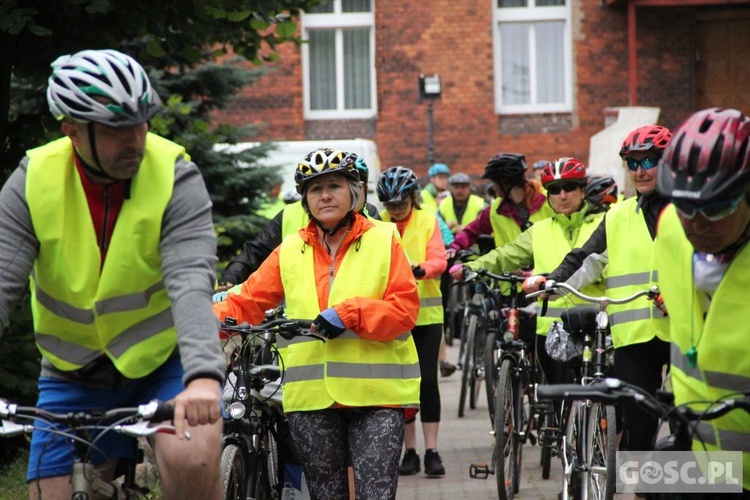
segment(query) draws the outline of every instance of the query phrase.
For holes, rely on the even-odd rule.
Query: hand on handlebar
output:
[[[522,287],[523,291],[528,294],[534,292],[544,289],[547,280],[546,276],[536,275],[528,278],[523,282]]]
[[[668,315],[667,309],[662,296],[661,293],[659,293],[652,297],[647,297],[648,299],[653,301],[655,306],[666,316]]]
[[[189,382],[185,390],[176,396],[174,403],[174,424],[176,437],[181,440],[186,439],[186,427],[216,423],[221,417],[220,397],[221,393],[219,381],[209,378],[196,378]]]
[[[447,248],[445,251],[445,254],[446,260],[451,260],[455,257],[457,252],[455,249],[451,248]]]
[[[464,273],[464,269],[463,265],[459,263],[454,265],[450,268],[449,273],[454,280],[456,281],[460,281],[463,279]]]

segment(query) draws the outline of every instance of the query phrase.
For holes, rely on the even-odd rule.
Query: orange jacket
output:
[[[391,265],[388,286],[383,300],[356,296],[357,291],[352,289],[352,297],[334,306],[345,327],[367,340],[389,341],[414,327],[418,315],[420,304],[415,280],[405,253],[398,239],[394,236],[391,248]],[[221,321],[228,316],[237,319],[238,323],[259,324],[264,318],[264,311],[276,307],[285,296],[280,273],[278,246],[255,272],[243,284],[239,294],[229,294],[224,301],[214,304],[214,311]],[[314,249],[314,267],[318,305],[321,311],[327,308],[330,286],[330,269],[333,265],[334,279],[346,280],[346,276],[337,276],[342,257],[333,261],[318,239],[316,225],[311,221],[306,227],[299,230],[300,237]],[[337,255],[343,256],[357,239],[375,224],[356,213],[354,223],[337,251]]]

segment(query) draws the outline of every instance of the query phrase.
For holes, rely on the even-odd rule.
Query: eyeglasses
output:
[[[712,222],[716,222],[729,216],[737,210],[745,195],[744,193],[734,198],[726,200],[722,200],[706,204],[699,206],[689,202],[682,200],[673,199],[672,201],[678,213],[683,217],[687,219],[693,219],[697,214],[701,214],[703,217]]]
[[[551,186],[547,188],[548,193],[554,195],[559,195],[563,191],[569,193],[581,188],[582,187],[580,184],[572,183],[565,183],[563,184],[559,184]]]
[[[629,170],[634,172],[637,171],[639,166],[644,170],[649,170],[655,168],[658,164],[659,158],[650,157],[646,157],[640,160],[636,160],[627,156],[625,159]]]
[[[388,210],[390,211],[407,209],[409,206],[409,201],[407,200],[408,201],[394,202],[388,202],[384,203],[384,207]]]

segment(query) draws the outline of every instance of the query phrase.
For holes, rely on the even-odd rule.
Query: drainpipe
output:
[[[637,64],[636,9],[635,1],[630,1],[628,4],[628,64],[629,72],[628,76],[629,90],[629,106],[637,106]]]

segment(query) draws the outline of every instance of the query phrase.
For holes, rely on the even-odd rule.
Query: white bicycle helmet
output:
[[[48,81],[47,98],[51,113],[59,120],[67,118],[77,122],[94,122],[113,127],[138,125],[147,122],[161,109],[161,101],[152,87],[148,77],[142,66],[130,56],[114,50],[85,50],[74,54],[61,56],[51,64],[53,71]]]

